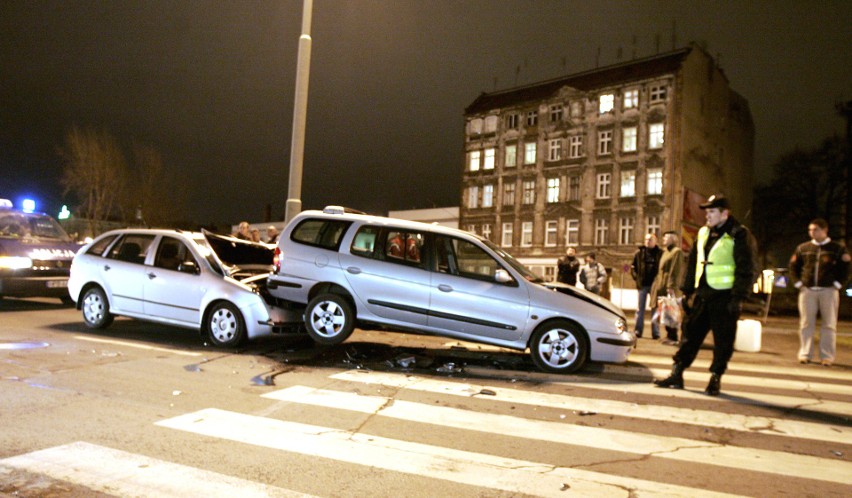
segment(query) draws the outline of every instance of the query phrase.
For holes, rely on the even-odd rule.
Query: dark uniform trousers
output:
[[[714,347],[713,360],[709,370],[718,375],[724,374],[733,352],[739,313],[731,313],[728,306],[731,301],[731,291],[718,291],[700,292],[704,289],[699,289],[694,299],[693,304],[683,323],[683,341],[680,347],[672,359],[685,369],[691,366],[697,355],[710,329],[713,329]]]

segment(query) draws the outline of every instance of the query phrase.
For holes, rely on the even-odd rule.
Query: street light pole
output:
[[[285,223],[289,221],[301,211],[301,193],[305,135],[310,64],[311,40],[310,31],[313,0],[303,0],[303,8],[302,31],[299,41],[294,108],[291,147],[288,196],[285,213]]]

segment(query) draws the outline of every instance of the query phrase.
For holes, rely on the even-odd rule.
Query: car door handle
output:
[[[363,271],[360,268],[352,266],[351,266],[346,269],[350,274],[359,274]]]
[[[439,286],[438,284],[438,289],[443,292],[452,292],[453,290],[452,286],[445,284],[440,284]]]
[[[112,268],[108,265],[104,265],[104,270],[106,271],[108,271]]]
[[[148,272],[147,274],[148,278],[152,280],[158,276],[152,272]]]

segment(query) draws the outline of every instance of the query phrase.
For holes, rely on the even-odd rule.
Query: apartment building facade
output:
[[[547,279],[554,278],[556,261],[572,245],[582,255],[593,251],[604,265],[623,276],[644,234],[676,230],[688,246],[703,221],[696,204],[718,191],[730,197],[736,217],[745,217],[751,208],[754,130],[747,101],[733,91],[715,60],[699,47],[692,47],[504,91],[481,94],[465,111],[465,154],[459,227],[482,235],[506,249]]]

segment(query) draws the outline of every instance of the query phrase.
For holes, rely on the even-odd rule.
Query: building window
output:
[[[486,239],[486,240],[490,240],[491,234],[491,224],[483,224],[482,227],[482,234],[481,232],[482,237]]]
[[[623,103],[624,109],[634,108],[638,107],[639,100],[639,94],[638,89],[632,89],[624,92],[624,98]]]
[[[607,245],[609,242],[609,233],[608,220],[599,218],[595,220],[595,245]]]
[[[636,177],[636,172],[631,170],[632,171],[621,171],[620,197],[635,197],[636,193],[635,183]]]
[[[655,85],[650,87],[650,97],[649,99],[651,103],[662,102],[666,100],[667,94],[666,84],[661,84],[659,85]]]
[[[569,139],[569,158],[577,158],[582,157],[583,153],[583,136],[578,135],[576,136],[571,136]]]
[[[577,246],[579,243],[579,227],[580,221],[577,219],[570,219],[566,221],[566,246]]]
[[[521,247],[528,247],[532,246],[533,234],[533,222],[523,222],[522,226]]]
[[[511,145],[506,145],[505,152],[505,167],[515,167],[517,163],[517,145],[513,144]]]
[[[601,131],[598,134],[598,155],[607,155],[611,154],[612,138],[613,134],[611,130]]]
[[[614,94],[604,94],[599,97],[599,113],[602,114],[612,111],[614,106]]]
[[[661,195],[663,190],[662,168],[652,168],[647,170],[647,195]]]
[[[557,122],[562,120],[563,114],[563,104],[555,104],[550,106],[550,122]]]
[[[515,204],[515,196],[516,186],[514,182],[509,183],[504,183],[504,193],[502,202],[504,206],[510,206]]]
[[[646,233],[656,235],[659,239],[660,235],[660,216],[648,216],[646,219]]]
[[[466,227],[466,231],[473,234],[476,234],[476,225],[472,224],[468,224]]]
[[[635,152],[637,149],[637,127],[629,127],[623,129],[622,142],[622,152]]]
[[[478,171],[480,166],[480,159],[481,151],[471,151],[469,157],[469,171]]]
[[[571,104],[571,116],[574,117],[578,117],[582,116],[583,112],[583,105],[581,101],[577,100],[578,101],[573,101]]]
[[[546,198],[548,203],[555,203],[559,201],[560,182],[559,178],[548,178],[547,181],[547,194]]]
[[[483,187],[482,208],[488,208],[493,207],[493,201],[494,187],[492,184],[488,184]]]
[[[468,208],[477,208],[479,200],[479,186],[473,186],[468,188]]]
[[[496,115],[492,115],[485,118],[485,133],[494,133],[497,128],[498,117]]]
[[[621,217],[619,221],[619,245],[629,245],[633,244],[633,240],[634,220],[632,217]]]
[[[548,155],[550,161],[558,161],[561,157],[562,143],[561,139],[551,139],[549,142],[549,157]]]
[[[525,142],[524,160],[524,164],[536,164],[536,150],[537,142]]]
[[[569,177],[569,184],[568,201],[580,201],[580,175],[573,175]]]
[[[526,205],[534,204],[535,200],[535,181],[533,180],[523,181],[523,194],[522,203]]]
[[[548,266],[544,267],[544,273],[543,277],[545,281],[550,282],[554,282],[556,279],[556,267],[552,266]]]
[[[664,141],[664,123],[655,123],[650,125],[649,130],[649,149],[658,149],[663,147]]]
[[[596,198],[601,199],[606,199],[611,197],[611,173],[600,173],[597,175],[596,190]]]
[[[502,223],[501,247],[512,247],[513,231],[513,223],[509,223]]]
[[[489,148],[485,150],[483,168],[485,170],[493,170],[495,165],[495,148]]]
[[[481,133],[482,129],[483,122],[481,118],[477,118],[470,121],[469,126],[469,132],[473,135],[477,135]]]
[[[533,127],[537,126],[538,112],[539,111],[533,110],[532,111],[528,111],[526,115],[526,126],[529,127]]]
[[[514,113],[513,113],[506,116],[506,127],[509,129],[514,129],[518,128],[519,122],[519,118],[518,114]]]
[[[546,221],[545,237],[545,241],[544,245],[547,247],[555,247],[557,244],[557,229],[558,221]]]

